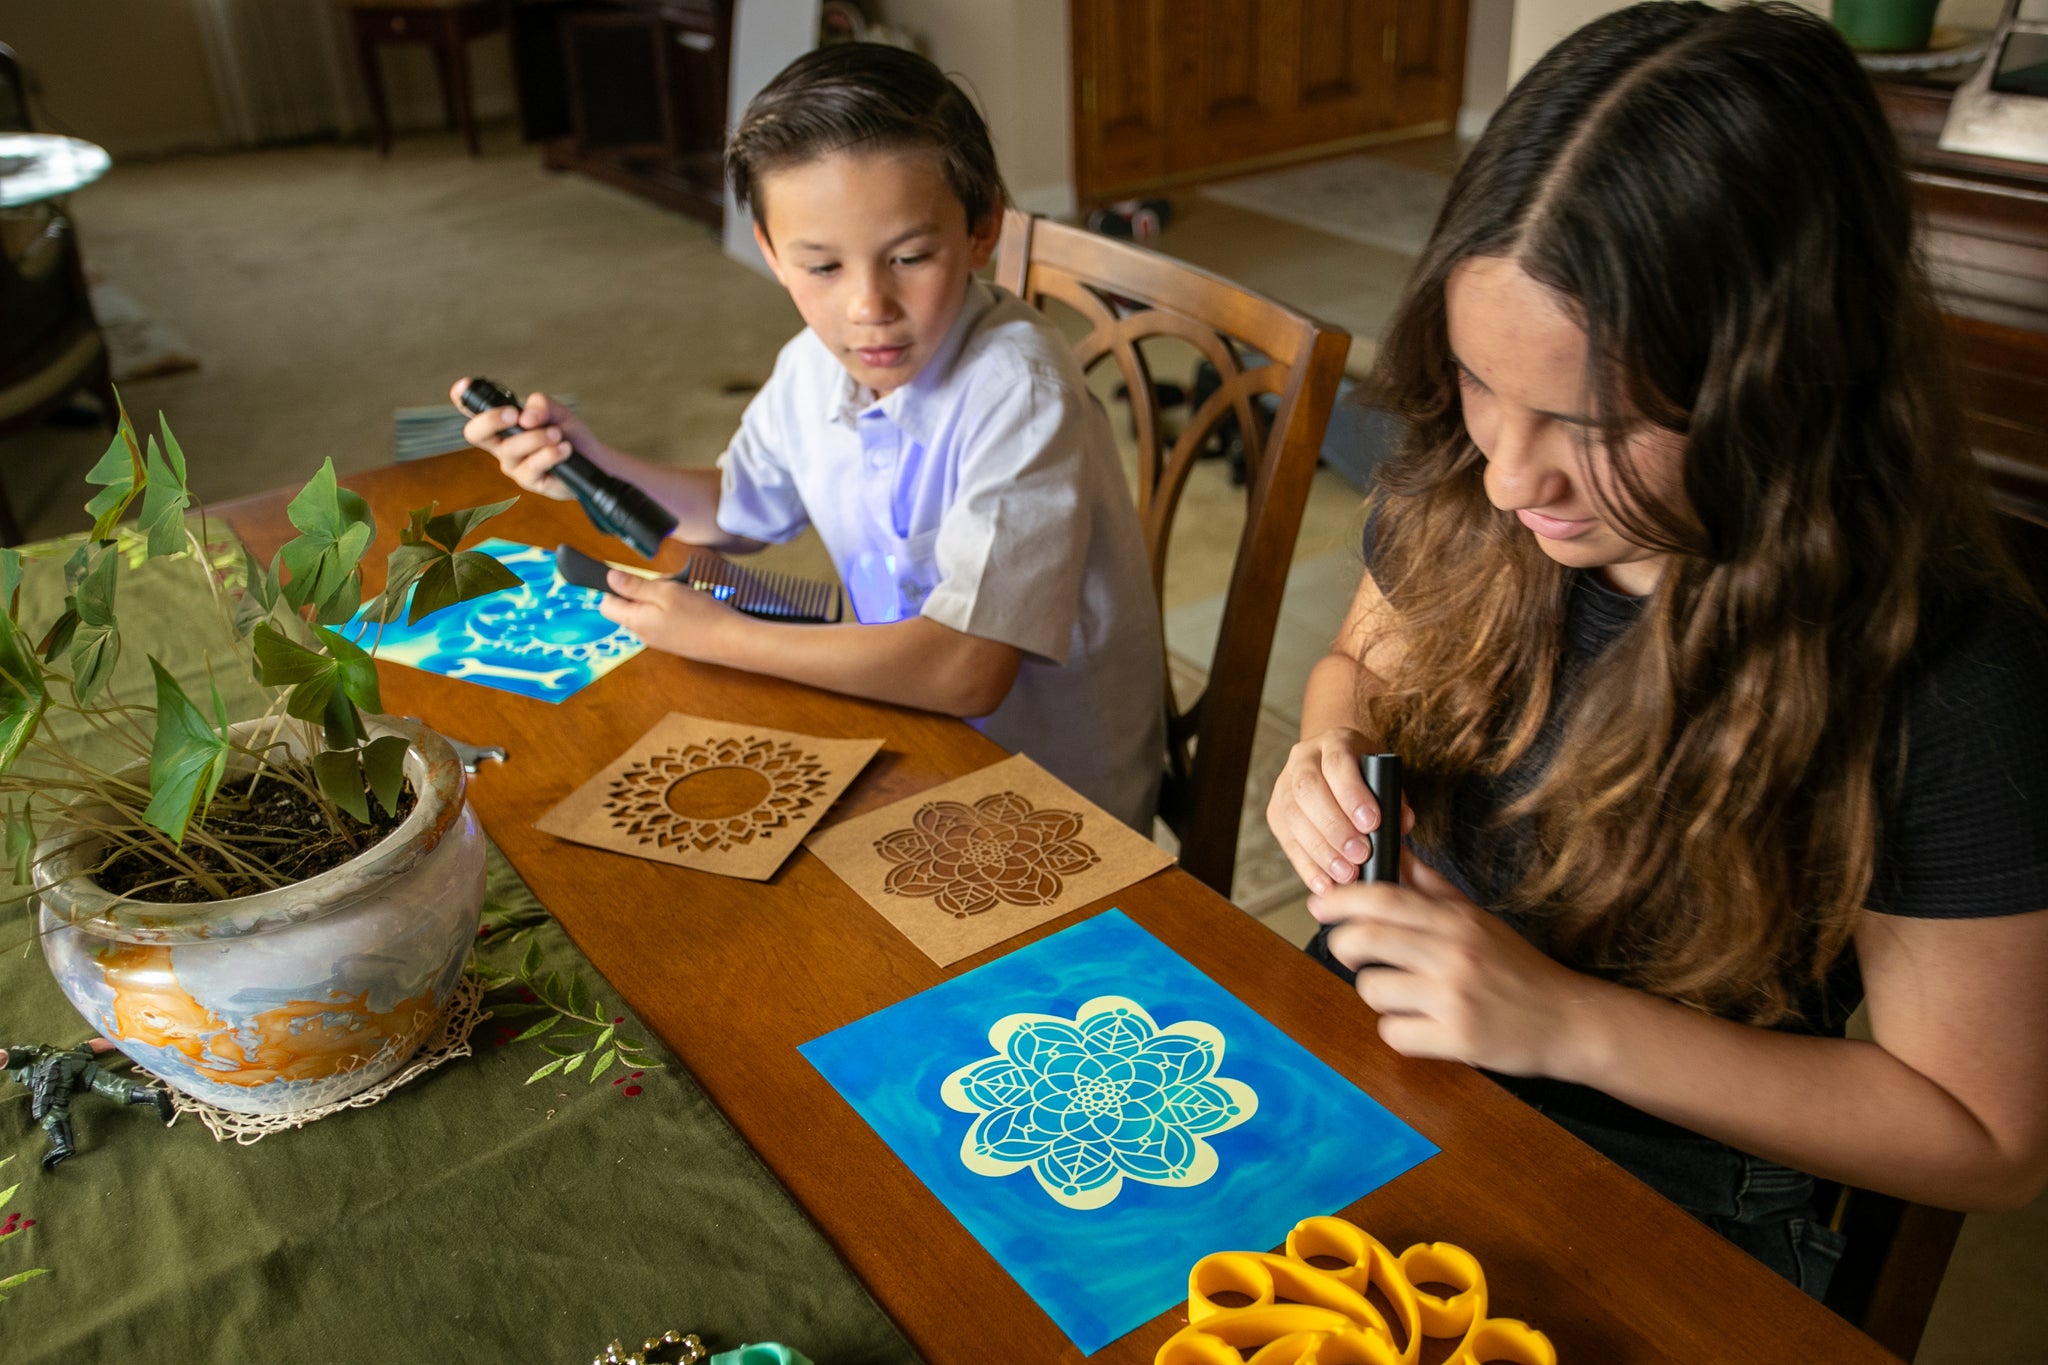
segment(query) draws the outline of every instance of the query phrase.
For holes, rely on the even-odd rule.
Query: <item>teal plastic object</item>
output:
[[[807,1357],[792,1348],[776,1343],[745,1344],[733,1350],[719,1353],[711,1357],[709,1365],[814,1365]]]

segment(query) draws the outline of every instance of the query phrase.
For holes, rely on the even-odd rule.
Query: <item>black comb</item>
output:
[[[763,619],[810,624],[837,624],[844,618],[838,586],[792,575],[744,569],[716,556],[697,553],[673,579],[714,596],[743,613]],[[556,548],[556,569],[563,582],[598,592],[607,592],[606,577],[609,566],[565,544]]]
[[[741,568],[718,556],[694,553],[676,579],[714,596],[740,612],[763,619],[796,623],[835,624],[843,620],[843,606],[838,585],[787,574]]]

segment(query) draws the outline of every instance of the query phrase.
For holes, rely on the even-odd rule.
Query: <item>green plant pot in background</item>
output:
[[[1928,45],[1939,0],[1833,0],[1831,20],[1854,49],[1875,52],[1918,51]]]

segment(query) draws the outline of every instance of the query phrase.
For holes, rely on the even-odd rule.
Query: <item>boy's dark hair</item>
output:
[[[797,58],[753,98],[726,144],[725,169],[735,196],[766,232],[759,187],[763,175],[842,151],[929,149],[937,153],[949,187],[964,207],[970,230],[1007,205],[1008,198],[985,123],[968,96],[929,60],[909,50],[873,43],[844,43],[823,47]]]

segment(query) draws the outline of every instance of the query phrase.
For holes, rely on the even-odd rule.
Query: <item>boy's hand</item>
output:
[[[650,579],[615,569],[607,575],[607,591],[598,608],[606,618],[629,629],[651,647],[687,658],[702,659],[708,656],[711,637],[739,615],[710,594],[671,579]]]
[[[497,408],[474,416],[464,425],[463,436],[470,444],[494,456],[506,476],[525,489],[558,500],[569,500],[574,496],[567,486],[548,472],[578,447],[589,451],[595,444],[585,423],[541,392],[529,394],[523,409]],[[466,376],[451,387],[451,399],[459,409],[461,396],[471,380]],[[514,426],[521,429],[514,435],[501,437],[499,433]]]

